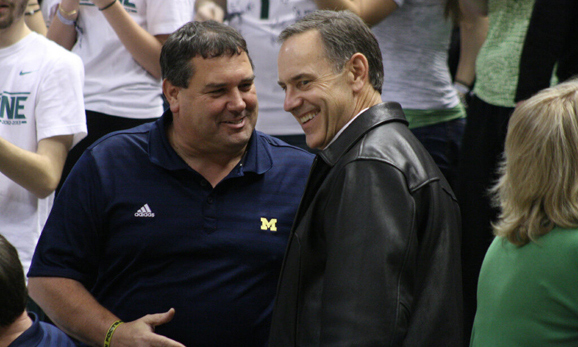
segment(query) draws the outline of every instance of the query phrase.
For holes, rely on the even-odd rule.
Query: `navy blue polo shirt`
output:
[[[86,151],[73,169],[60,192],[39,241],[28,277],[56,276],[70,278],[81,282],[103,306],[125,321],[131,321],[148,314],[164,312],[173,306],[177,313],[170,323],[157,327],[155,331],[189,346],[266,346],[277,281],[289,233],[306,181],[313,156],[304,150],[289,145],[254,130],[244,158],[215,188],[181,159],[169,144],[165,131],[166,124],[173,120],[169,110],[157,121],[104,137]]]

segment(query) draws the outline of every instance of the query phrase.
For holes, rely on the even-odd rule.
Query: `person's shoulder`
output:
[[[30,49],[34,51],[41,60],[40,63],[48,71],[52,70],[55,73],[61,73],[65,70],[70,71],[75,71],[80,74],[84,74],[84,65],[81,58],[77,55],[67,50],[56,43],[39,34],[31,33],[32,37],[30,43]]]
[[[556,248],[556,252],[560,254],[560,255],[564,254],[569,259],[578,259],[578,228],[569,228],[555,227],[552,231],[536,240],[536,245],[542,245],[547,244],[552,246]]]
[[[349,151],[356,154],[356,159],[379,161],[383,162],[399,171],[404,175],[410,190],[422,186],[427,182],[444,181],[442,174],[428,152],[421,143],[411,132],[406,125],[401,122],[388,122],[375,127],[369,131],[359,143]]]
[[[56,63],[63,60],[65,61],[62,63],[73,62],[79,62],[82,64],[81,58],[77,55],[59,45],[55,42],[43,36],[33,32],[29,35],[33,35],[31,41],[31,45],[33,45],[36,52],[42,52],[42,56],[43,60],[47,61],[53,61]]]
[[[93,143],[88,149],[93,152],[105,152],[113,151],[117,149],[129,150],[133,146],[138,146],[140,147],[145,146],[148,141],[149,134],[154,126],[155,122],[147,123],[128,129],[112,132],[102,137]]]

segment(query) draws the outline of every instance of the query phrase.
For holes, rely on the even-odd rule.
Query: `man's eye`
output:
[[[219,95],[224,93],[224,89],[217,89],[209,91],[209,94],[214,95]]]
[[[252,83],[248,83],[246,84],[242,84],[240,87],[241,90],[245,91],[249,91],[252,87],[253,84]]]
[[[306,86],[311,82],[308,80],[302,80],[297,83],[297,87],[301,88]]]

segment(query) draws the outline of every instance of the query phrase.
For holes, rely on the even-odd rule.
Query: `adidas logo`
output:
[[[136,217],[154,217],[155,215],[151,210],[147,203],[145,205],[138,210],[134,215]]]

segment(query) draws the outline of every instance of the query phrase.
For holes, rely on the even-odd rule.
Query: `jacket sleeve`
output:
[[[322,295],[320,345],[325,346],[379,346],[400,345],[408,328],[414,283],[417,246],[415,232],[415,203],[407,188],[403,174],[385,162],[364,160],[359,160],[348,164],[339,174],[327,203],[324,224],[326,232],[327,258]]]

